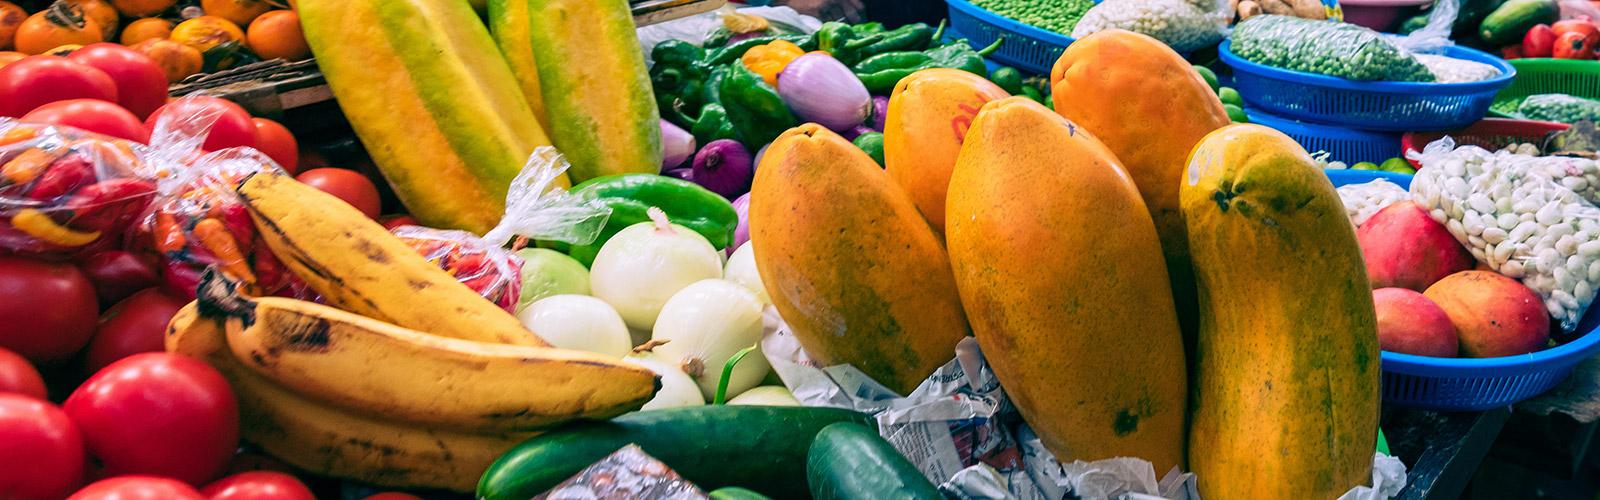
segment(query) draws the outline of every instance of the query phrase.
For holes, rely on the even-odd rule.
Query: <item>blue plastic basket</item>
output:
[[[965,0],[948,0],[950,28],[964,36],[976,47],[986,47],[1003,36],[1006,40],[989,58],[1024,71],[1047,75],[1066,48],[1074,39],[1070,37],[1003,17],[976,6]]]
[[[1397,353],[1385,351],[1381,353],[1383,398],[1386,404],[1439,411],[1480,411],[1516,403],[1544,393],[1566,379],[1577,364],[1600,351],[1600,307],[1591,307],[1576,329],[1583,334],[1568,343],[1553,348],[1524,355],[1493,358],[1438,358]],[[1382,177],[1408,188],[1411,175],[1366,171],[1330,170],[1326,172],[1335,186],[1367,182]]]
[[[1331,161],[1338,161],[1350,164],[1361,162],[1381,163],[1388,159],[1402,156],[1402,134],[1396,133],[1359,130],[1341,126],[1308,123],[1273,115],[1250,107],[1246,112],[1250,122],[1278,130],[1291,137],[1309,152],[1327,151]]]
[[[1369,130],[1400,131],[1446,130],[1464,127],[1484,117],[1499,90],[1511,84],[1516,72],[1515,68],[1503,60],[1483,52],[1461,47],[1450,47],[1442,55],[1488,64],[1500,70],[1502,75],[1489,80],[1465,83],[1363,82],[1272,67],[1247,61],[1231,53],[1231,40],[1221,43],[1218,57],[1234,70],[1235,86],[1248,104],[1272,113],[1304,121],[1343,125]]]

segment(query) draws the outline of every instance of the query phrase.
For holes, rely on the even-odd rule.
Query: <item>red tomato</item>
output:
[[[408,225],[420,225],[420,223],[410,215],[401,214],[399,215],[391,215],[382,217],[379,221],[386,229],[392,230],[397,227]]]
[[[226,380],[213,368],[199,360],[166,353],[144,353],[134,355],[113,363],[93,376],[69,396],[63,406],[83,433],[88,449],[103,465],[108,474],[147,474],[169,477],[197,485],[216,478],[228,464],[238,444],[238,410],[235,397]]]
[[[298,143],[290,131],[285,127],[277,122],[263,118],[253,118],[258,140],[258,149],[274,160],[292,176],[297,172],[299,162]]]
[[[1521,48],[1521,57],[1551,57],[1553,50],[1553,46],[1558,34],[1547,24],[1538,24],[1532,28],[1525,34]]]
[[[94,330],[98,307],[92,286],[78,269],[70,265],[49,263],[13,257],[0,257],[0,326],[0,347],[12,350],[38,364],[63,360],[77,353],[88,341]]]
[[[172,113],[174,119],[180,119],[192,116],[206,109],[215,109],[220,113],[211,128],[203,147],[207,152],[238,146],[256,147],[257,142],[255,126],[248,112],[237,104],[220,98],[208,96],[191,96],[174,100],[157,109],[145,120],[145,124],[154,134],[157,122],[162,116]]]
[[[227,476],[212,483],[200,491],[209,500],[315,500],[315,496],[306,485],[291,475],[279,472],[263,471],[254,471]]]
[[[85,459],[83,440],[77,427],[62,410],[45,401],[17,394],[0,393],[0,498],[61,498],[81,483],[84,472]]]
[[[296,178],[301,182],[333,195],[352,205],[370,218],[376,218],[379,214],[381,201],[376,186],[364,176],[354,171],[335,168],[318,168],[300,173]]]
[[[80,267],[94,287],[100,304],[107,305],[116,304],[136,292],[159,284],[159,276],[156,270],[158,264],[154,258],[119,250],[112,250],[92,254],[80,263]]]
[[[71,126],[76,128],[142,143],[149,142],[149,131],[134,114],[114,103],[93,99],[71,99],[44,104],[29,112],[21,118],[23,121]]]
[[[37,107],[48,103],[62,100],[84,98],[116,102],[118,95],[115,81],[101,70],[60,57],[50,56],[33,56],[9,64],[0,69],[0,116],[20,117]]]
[[[1579,18],[1563,20],[1555,23],[1551,25],[1552,31],[1558,36],[1571,32],[1576,32],[1581,33],[1587,36],[1593,35],[1600,36],[1600,28],[1598,28],[1589,20],[1587,16],[1580,16]]]
[[[409,494],[397,492],[384,492],[365,497],[361,500],[422,500],[420,497]]]
[[[7,393],[14,393],[32,397],[42,400],[47,399],[47,388],[40,373],[23,357],[9,350],[0,348],[0,394]]]
[[[120,359],[139,353],[165,351],[164,340],[166,329],[172,318],[187,302],[166,294],[156,288],[150,288],[135,294],[114,306],[101,317],[99,326],[87,349],[86,368],[91,374]]]
[[[168,85],[165,73],[155,61],[142,53],[121,45],[110,43],[96,43],[79,48],[68,55],[67,59],[85,64],[103,71],[115,81],[117,88],[117,102],[140,119],[146,117],[166,102]]]
[[[1600,34],[1586,33],[1572,31],[1560,35],[1555,42],[1553,56],[1562,59],[1594,59],[1596,42],[1600,40]]]
[[[203,496],[191,486],[169,478],[151,476],[129,475],[101,480],[87,486],[72,495],[68,500],[206,500]]]

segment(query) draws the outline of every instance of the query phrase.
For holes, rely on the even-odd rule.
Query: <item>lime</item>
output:
[[[1231,104],[1225,104],[1224,107],[1231,121],[1237,123],[1249,123],[1249,119],[1241,107]]]
[[[1207,67],[1195,64],[1194,69],[1201,75],[1213,92],[1218,91],[1219,83],[1217,75]]]
[[[1396,157],[1397,158],[1391,158],[1385,161],[1379,166],[1379,170],[1396,173],[1409,174],[1415,174],[1416,171],[1410,163],[1404,159]]]
[[[526,248],[515,252],[524,261],[521,271],[522,286],[520,299],[517,307],[519,311],[535,301],[552,295],[573,294],[588,295],[590,291],[589,272],[580,262],[565,254],[553,250],[541,248]]]
[[[1220,100],[1225,104],[1230,104],[1236,106],[1243,107],[1243,102],[1242,97],[1235,88],[1228,87],[1221,87],[1218,93]]]
[[[1380,169],[1377,164],[1370,162],[1360,162],[1351,166],[1350,170],[1364,170],[1375,171]]]

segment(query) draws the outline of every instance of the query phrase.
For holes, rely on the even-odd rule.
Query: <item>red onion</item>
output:
[[[661,168],[663,172],[681,165],[695,153],[696,147],[695,138],[688,132],[663,118],[660,122],[661,132],[661,144],[663,156]]]
[[[779,94],[800,119],[817,123],[836,132],[843,132],[865,121],[872,107],[871,97],[862,83],[846,66],[827,54],[814,52],[803,55],[790,62],[779,74],[777,89]]]
[[[733,201],[732,204],[738,216],[738,223],[732,244],[727,247],[726,251],[728,255],[732,255],[735,250],[749,240],[748,209],[750,193],[746,193]]]
[[[872,99],[872,113],[868,120],[868,125],[875,131],[882,132],[884,131],[889,102],[889,97],[883,96],[874,96]]]
[[[853,141],[862,134],[870,132],[874,132],[877,131],[865,125],[858,125],[848,130],[840,133],[843,138],[848,141]]]
[[[693,181],[702,186],[727,198],[734,198],[749,191],[753,177],[754,170],[750,153],[740,142],[730,139],[720,139],[707,144],[695,156],[693,163]]]

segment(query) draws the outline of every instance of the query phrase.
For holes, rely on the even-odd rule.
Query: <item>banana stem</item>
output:
[[[738,362],[742,360],[744,357],[758,348],[759,344],[754,344],[739,351],[726,362],[719,381],[717,390],[714,396],[712,405],[723,405],[726,401],[726,393],[732,372]]]

